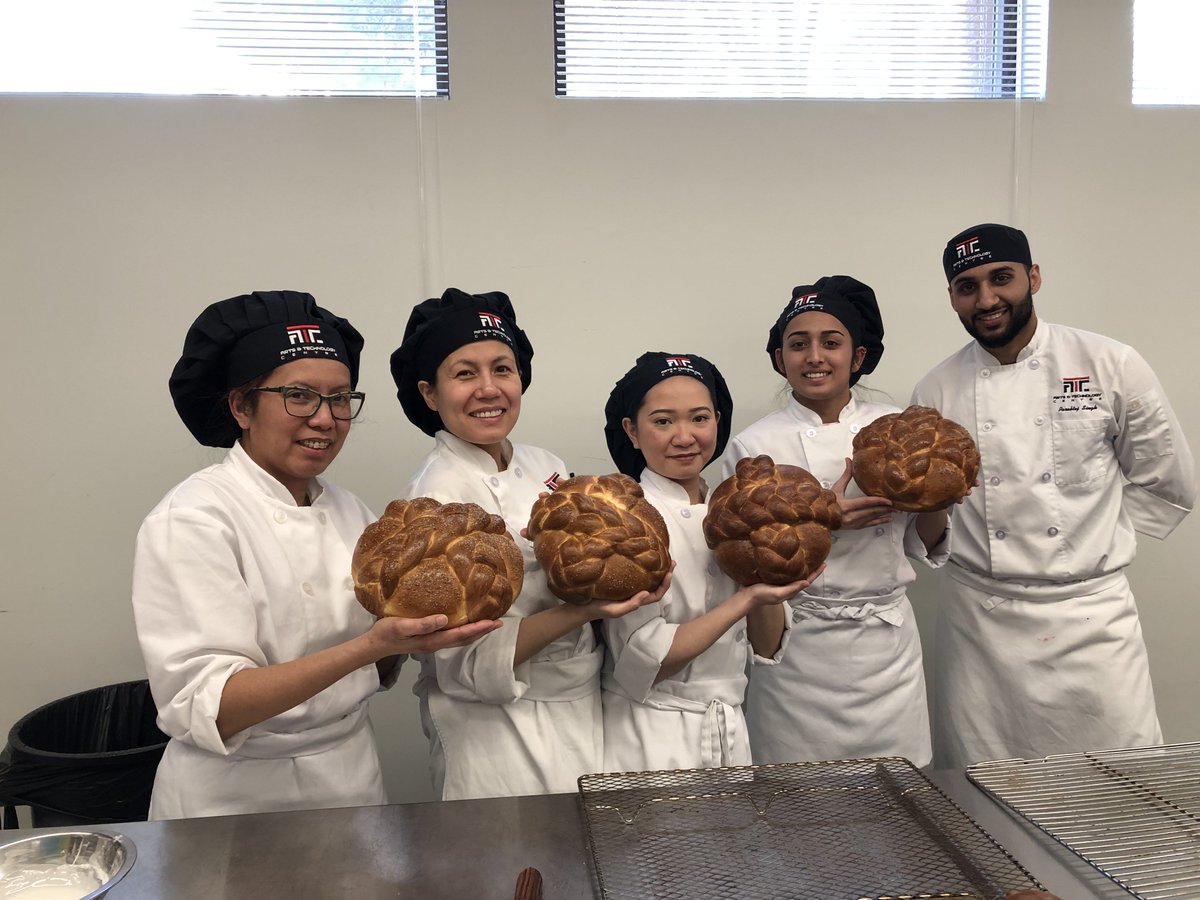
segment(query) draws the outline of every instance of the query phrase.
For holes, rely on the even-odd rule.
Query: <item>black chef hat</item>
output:
[[[948,241],[943,253],[943,267],[948,283],[962,272],[978,266],[995,262],[1015,262],[1027,266],[1033,265],[1027,236],[1018,229],[1008,226],[988,223],[974,226],[959,233]]]
[[[781,376],[786,374],[777,362],[775,351],[781,348],[786,326],[796,316],[804,312],[821,311],[832,315],[845,325],[855,348],[862,346],[867,350],[859,370],[851,373],[849,382],[852,387],[861,376],[873,372],[884,352],[882,318],[874,292],[870,287],[850,276],[835,275],[821,277],[815,284],[795,286],[792,293],[792,299],[780,315],[770,332],[766,349],[773,367]]]
[[[717,368],[704,358],[694,354],[670,354],[662,352],[646,352],[639,357],[634,366],[615,384],[605,407],[605,437],[611,456],[619,471],[636,479],[647,466],[642,452],[633,446],[622,425],[623,418],[635,419],[644,397],[656,384],[667,378],[680,376],[697,378],[708,388],[716,411],[719,415],[717,423],[717,441],[710,462],[720,457],[730,437],[733,405],[725,380]]]
[[[363,337],[348,321],[318,306],[312,294],[292,291],[253,292],[209,305],[187,331],[181,356],[170,375],[169,387],[177,412],[194,437],[205,446],[232,447],[242,432],[227,405],[228,392],[286,363],[302,358],[323,358],[339,360],[349,368],[352,388],[357,385]]]
[[[397,396],[408,419],[431,436],[444,427],[440,415],[428,407],[418,388],[419,381],[434,382],[438,365],[453,351],[469,343],[487,340],[498,340],[508,344],[513,350],[520,372],[523,393],[531,382],[532,346],[526,335],[517,325],[514,309],[507,295],[501,292],[473,295],[451,287],[439,298],[431,298],[415,306],[408,320],[401,345],[391,356],[391,372],[397,387]]]

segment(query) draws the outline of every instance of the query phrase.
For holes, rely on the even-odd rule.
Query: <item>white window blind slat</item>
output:
[[[847,99],[1044,97],[1048,0],[690,0],[555,0],[556,94],[568,97],[771,97]]]
[[[89,0],[57,0],[53,3],[25,3],[20,16],[6,16],[0,31],[0,92],[34,92],[318,96],[449,96],[446,0],[308,0],[304,2],[252,2],[248,0],[116,0],[107,4]]]

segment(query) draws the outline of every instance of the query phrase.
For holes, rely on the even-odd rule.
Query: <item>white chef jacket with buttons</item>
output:
[[[961,767],[980,760],[1154,744],[1162,741],[1136,607],[1123,571],[1134,557],[1137,531],[1164,539],[1191,509],[1195,494],[1194,461],[1184,436],[1153,370],[1132,348],[1101,335],[1039,321],[1032,339],[1012,365],[1003,365],[974,341],[936,367],[915,388],[913,399],[968,427],[981,453],[980,485],[955,512],[955,541],[939,615],[935,690],[935,746],[938,765]]]
[[[776,664],[784,652],[788,635],[772,660],[755,656],[749,643],[744,619],[726,631],[715,643],[672,676],[654,684],[680,625],[698,618],[728,600],[738,586],[717,568],[702,532],[707,504],[692,504],[685,487],[646,468],[639,479],[646,498],[662,514],[668,530],[671,556],[676,564],[670,589],[658,603],[650,604],[624,616],[603,622],[608,651],[602,679],[604,712],[604,771],[614,772],[744,765],[751,763],[750,745],[743,710],[747,662]]]
[[[518,533],[527,526],[534,501],[567,474],[562,460],[539,448],[514,443],[507,470],[500,472],[489,453],[443,430],[435,435],[436,444],[408,486],[406,497],[426,496],[442,502],[472,502],[504,518],[523,555],[525,567],[523,590],[502,621],[504,626],[464,648],[445,649],[421,658],[422,672],[413,690],[420,699],[423,728],[430,743],[434,785],[444,800],[575,791],[578,775],[601,771],[603,747],[599,673],[603,656],[589,625],[555,640],[531,659],[513,668],[520,618],[559,605],[533,553],[532,543]]]
[[[889,524],[863,529],[838,529],[823,575],[790,603],[793,622],[790,649],[778,666],[752,669],[745,705],[755,763],[764,763],[879,756],[902,756],[922,767],[931,759],[929,716],[919,634],[905,587],[916,578],[909,558],[937,567],[948,558],[949,533],[929,555],[916,531],[916,517],[896,510]],[[880,416],[899,411],[895,406],[864,401],[853,396],[835,423],[823,424],[819,416],[790,396],[786,407],[761,419],[732,439],[723,459],[723,476],[730,476],[740,458],[767,454],[778,464],[801,465],[830,489],[842,475],[855,433]],[[852,480],[846,492],[848,497],[864,496]]]
[[[144,521],[138,535],[133,577],[133,605],[138,635],[161,728],[171,737],[157,772],[149,817],[157,819],[386,803],[374,738],[367,715],[367,700],[380,686],[375,665],[362,667],[298,706],[222,740],[215,723],[225,682],[238,670],[290,661],[364,634],[375,621],[354,598],[350,561],[357,538],[374,517],[361,500],[323,479],[313,479],[311,507],[298,507],[287,489],[250,459],[238,443],[222,462],[196,473],[170,491]]]

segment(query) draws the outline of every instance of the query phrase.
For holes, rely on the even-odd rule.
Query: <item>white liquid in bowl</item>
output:
[[[68,864],[50,865],[27,864],[6,873],[0,880],[0,899],[19,898],[23,900],[78,900],[101,887],[102,882],[92,867]]]

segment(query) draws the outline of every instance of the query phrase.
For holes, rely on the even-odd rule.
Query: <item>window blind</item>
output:
[[[1048,0],[696,0],[555,0],[556,95],[567,97],[680,97],[879,99],[1044,98]]]
[[[1200,58],[1195,49],[1195,37],[1200,26],[1200,4],[1192,0],[1135,0],[1133,23],[1133,72],[1132,103],[1139,105],[1200,105]]]
[[[53,3],[14,3],[0,26],[0,90],[7,92],[48,92],[319,96],[447,96],[449,89],[446,0],[303,0],[299,2],[252,2],[248,0],[57,0]]]

